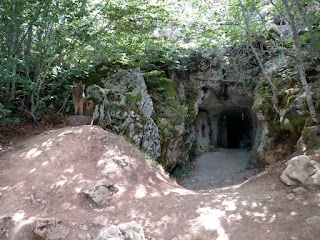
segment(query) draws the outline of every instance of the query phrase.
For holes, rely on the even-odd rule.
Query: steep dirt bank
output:
[[[7,215],[11,217],[10,223],[0,230],[2,239],[32,239],[32,233],[38,219],[52,217],[59,218],[68,231],[64,239],[95,239],[101,230],[111,225],[135,220],[143,227],[147,239],[162,240],[184,240],[225,239],[234,240],[281,239],[318,240],[320,235],[319,225],[306,220],[320,212],[320,190],[309,190],[301,195],[294,193],[292,199],[288,200],[288,195],[294,187],[287,187],[278,179],[284,166],[284,162],[279,162],[241,184],[222,189],[195,191],[185,189],[173,182],[158,166],[147,164],[141,155],[121,138],[94,126],[82,126],[50,131],[16,145],[10,150],[0,155],[0,216]],[[98,205],[84,195],[83,191],[104,179],[112,182],[115,189],[110,192],[111,198],[109,202]]]

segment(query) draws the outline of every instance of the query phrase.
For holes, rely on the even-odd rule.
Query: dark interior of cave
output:
[[[225,111],[220,114],[218,125],[218,147],[227,148],[236,148],[240,149],[251,148],[252,142],[251,144],[252,128],[252,122],[250,114],[246,111],[236,110],[228,110],[230,111]]]

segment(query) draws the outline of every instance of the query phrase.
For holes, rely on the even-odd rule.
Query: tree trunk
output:
[[[283,3],[285,7],[287,13],[289,17],[289,23],[292,30],[295,47],[297,65],[300,76],[300,80],[306,94],[307,103],[310,113],[313,122],[317,123],[318,121],[316,117],[316,112],[312,97],[312,93],[306,79],[305,70],[302,58],[301,49],[301,45],[297,30],[294,16],[290,8],[287,0],[282,0]]]
[[[295,0],[295,2],[298,8],[299,12],[305,23],[305,24],[309,31],[311,38],[311,44],[313,49],[316,50],[317,50],[317,46],[315,33],[309,20],[306,15],[305,11],[304,11],[300,2],[300,0]],[[318,54],[318,52],[316,51],[313,53]]]
[[[256,50],[253,45],[250,34],[249,21],[249,20],[245,12],[245,10],[241,0],[238,0],[239,2],[243,17],[245,21],[246,30],[246,34],[249,45],[254,54],[255,57],[258,62],[260,68],[264,76],[272,88],[275,95],[277,96],[278,94],[278,90],[274,84],[272,83],[271,79],[266,72],[264,67]]]

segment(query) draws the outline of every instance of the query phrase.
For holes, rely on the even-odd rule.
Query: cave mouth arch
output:
[[[243,149],[256,151],[260,145],[261,137],[261,131],[262,129],[261,124],[256,115],[252,112],[250,108],[234,106],[226,106],[218,109],[199,109],[199,111],[195,123],[195,138],[196,142],[195,153],[200,154],[211,151],[215,148]]]
[[[252,141],[253,141],[252,137],[253,130],[252,117],[249,111],[245,109],[231,109],[227,110],[221,112],[218,116],[217,129],[218,129],[217,138],[217,147],[225,148],[238,149],[252,149]]]

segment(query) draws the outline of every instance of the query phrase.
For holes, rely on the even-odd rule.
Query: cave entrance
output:
[[[218,126],[217,146],[222,148],[239,149],[247,149],[252,147],[252,118],[248,110],[227,110],[229,111],[224,111],[219,114],[218,119]]]

